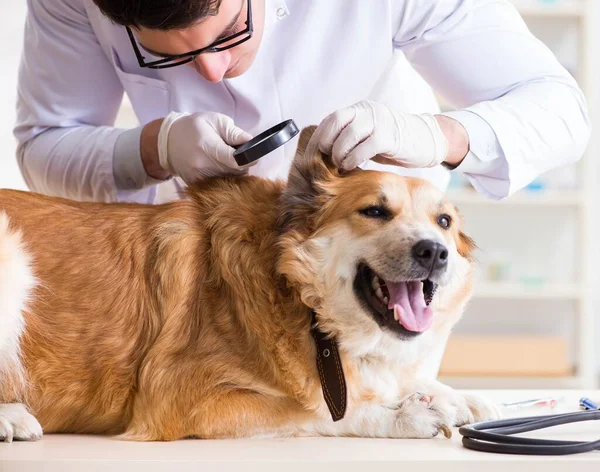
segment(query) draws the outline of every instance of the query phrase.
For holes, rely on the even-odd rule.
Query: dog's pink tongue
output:
[[[394,310],[399,322],[405,329],[415,332],[423,332],[431,326],[433,319],[433,312],[431,308],[426,305],[423,293],[423,283],[418,281],[394,283],[385,281],[390,295],[388,308]]]

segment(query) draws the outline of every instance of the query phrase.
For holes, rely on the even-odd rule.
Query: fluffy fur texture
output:
[[[0,191],[0,269],[0,437],[36,440],[44,432],[115,434],[130,440],[171,440],[188,437],[217,438],[260,436],[343,435],[378,437],[431,437],[453,425],[496,416],[495,408],[483,400],[465,396],[419,374],[420,363],[447,338],[470,296],[472,273],[470,257],[472,242],[460,232],[460,217],[435,189],[425,182],[379,172],[355,171],[342,176],[328,164],[328,158],[307,147],[313,128],[303,130],[288,185],[250,177],[214,179],[190,189],[186,199],[162,206],[81,203],[10,190]],[[414,242],[423,238],[432,238],[449,248],[448,267],[434,300],[435,324],[422,335],[406,339],[379,327],[352,290],[360,261],[379,268],[403,267]],[[315,346],[310,335],[311,309],[317,310],[319,327],[338,339],[348,385],[348,412],[343,420],[333,424],[324,401],[315,362]],[[384,203],[391,216],[384,220],[365,217],[361,208]],[[435,221],[441,211],[452,217],[452,227],[443,230]]]
[[[8,217],[0,211],[0,391],[5,399],[9,400],[16,395],[17,390],[24,387],[23,369],[20,360],[20,346],[21,336],[24,328],[23,311],[29,298],[29,294],[35,283],[30,267],[30,259],[23,246],[20,233],[9,228],[9,222]]]

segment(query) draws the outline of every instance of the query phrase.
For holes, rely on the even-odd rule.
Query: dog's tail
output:
[[[31,270],[30,257],[25,250],[20,232],[12,229],[7,215],[0,211],[0,395],[16,390],[23,381],[23,375],[20,357],[20,340],[25,327],[23,311],[35,284],[35,279]]]

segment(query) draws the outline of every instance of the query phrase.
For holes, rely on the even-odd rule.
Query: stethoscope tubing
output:
[[[577,422],[596,420],[600,420],[600,410],[590,410],[578,412],[541,416],[517,418],[476,423],[471,425],[464,426],[459,429],[459,433],[463,436],[462,443],[464,447],[478,451],[496,453],[530,455],[565,455],[600,450],[600,440],[594,441],[567,441],[517,437],[511,435]]]

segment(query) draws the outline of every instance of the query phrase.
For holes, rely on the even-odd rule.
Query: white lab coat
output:
[[[540,173],[581,157],[589,136],[587,108],[578,85],[543,44],[530,34],[517,12],[506,0],[266,0],[266,21],[264,37],[254,64],[244,75],[215,84],[207,82],[189,66],[163,70],[140,69],[124,28],[104,18],[91,0],[30,0],[19,81],[18,119],[14,133],[19,141],[18,160],[26,181],[32,190],[81,200],[161,202],[176,198],[177,179],[159,184],[145,176],[139,160],[139,130],[123,130],[112,127],[125,90],[142,125],[171,111],[217,111],[231,116],[237,125],[254,134],[290,117],[301,127],[318,123],[330,112],[370,97],[409,112],[437,112],[437,103],[421,76],[449,102],[461,110],[449,114],[463,124],[470,135],[471,151],[457,170],[465,173],[479,191],[492,198],[502,198],[527,184]],[[250,173],[274,179],[286,178],[297,139],[260,160]],[[445,168],[407,170],[389,167],[397,173],[425,177],[444,189],[449,177]]]

